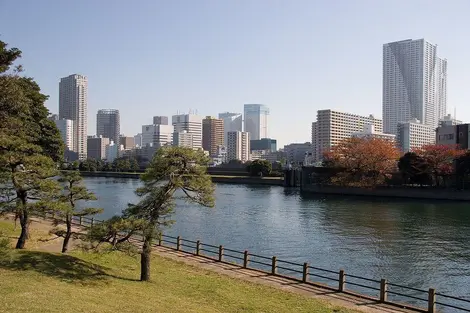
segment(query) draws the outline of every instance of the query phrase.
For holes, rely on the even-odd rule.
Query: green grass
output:
[[[13,250],[7,256],[0,254],[0,312],[51,312],[177,312],[328,312],[352,312],[346,309],[335,307],[327,303],[262,285],[246,282],[221,275],[158,256],[154,256],[152,262],[152,281],[148,283],[139,282],[139,259],[117,252],[100,254],[77,251],[64,255],[31,250],[17,251]],[[13,230],[5,227],[6,223],[0,221],[0,229],[6,229],[11,236]]]

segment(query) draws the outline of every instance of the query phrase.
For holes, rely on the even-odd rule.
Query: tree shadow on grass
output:
[[[130,281],[137,281],[137,280],[120,277],[106,273],[107,268],[93,263],[82,260],[73,256],[54,254],[38,251],[25,251],[16,251],[9,257],[0,257],[0,268],[5,269],[19,271],[34,271],[53,278],[57,278],[67,282],[85,284],[91,284],[101,282],[106,282],[106,279],[113,278]]]

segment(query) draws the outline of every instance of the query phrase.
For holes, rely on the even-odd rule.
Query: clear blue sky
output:
[[[153,115],[172,115],[179,111],[198,110],[199,115],[215,115],[224,111],[243,112],[243,103],[263,103],[270,107],[269,133],[272,138],[277,138],[281,146],[290,142],[310,142],[310,128],[318,109],[332,108],[354,113],[381,116],[382,86],[382,44],[391,41],[424,38],[439,45],[439,55],[448,59],[448,112],[457,107],[457,118],[470,122],[470,0],[396,0],[392,1],[370,0],[296,0],[284,1],[268,0],[156,1],[88,0],[74,1],[52,0],[0,0],[0,39],[23,50],[22,64],[26,67],[26,74],[35,78],[45,93],[51,96],[47,104],[51,112],[58,112],[58,84],[61,77],[74,73],[86,75],[89,81],[89,135],[95,132],[96,111],[101,108],[118,108],[121,112],[121,129],[124,134],[133,135],[140,131],[142,124],[150,123]]]

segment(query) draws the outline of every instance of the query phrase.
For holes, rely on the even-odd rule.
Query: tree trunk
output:
[[[72,225],[71,221],[72,217],[68,214],[66,216],[66,232],[63,243],[62,252],[62,253],[66,253],[68,249],[68,245],[72,234]]]
[[[149,281],[150,279],[150,269],[151,249],[151,238],[147,235],[143,237],[144,241],[141,256],[141,275],[140,280],[143,281]]]
[[[28,212],[25,208],[25,206],[24,206],[21,213],[19,217],[20,221],[21,229],[21,233],[19,237],[15,248],[18,249],[24,249],[25,247],[26,241],[29,237],[29,219]],[[24,203],[25,205],[25,201],[21,201]]]

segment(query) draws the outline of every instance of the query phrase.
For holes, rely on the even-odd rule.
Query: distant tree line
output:
[[[76,161],[68,163],[63,163],[61,169],[66,170],[76,170],[90,172],[97,172],[101,171],[106,172],[143,172],[149,163],[149,159],[142,157],[138,156],[136,157],[121,157],[117,158],[112,162],[108,162],[104,160],[99,160],[90,158],[82,161]]]

